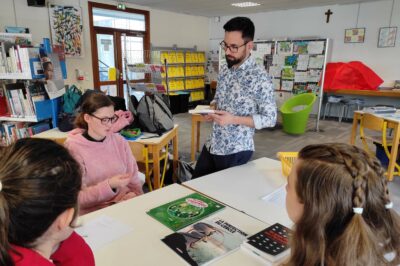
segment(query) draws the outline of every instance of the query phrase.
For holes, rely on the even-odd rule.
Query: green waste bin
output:
[[[309,115],[312,109],[314,103],[317,98],[315,94],[311,93],[303,93],[305,94],[300,94],[293,97],[288,100],[281,106],[280,110],[282,115],[283,125],[283,131],[289,134],[304,134],[307,124]]]

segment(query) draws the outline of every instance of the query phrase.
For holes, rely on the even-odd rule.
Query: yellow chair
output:
[[[298,156],[298,152],[278,152],[276,156],[280,159],[282,167],[282,174],[287,178],[290,173],[291,169],[294,163]]]
[[[138,164],[139,170],[144,171],[146,178],[146,182],[150,191],[154,190],[153,189],[151,178],[153,171],[153,166],[152,168],[153,161],[152,156],[149,151],[146,145],[138,142],[129,141],[129,143],[132,153],[136,160]],[[168,163],[168,151],[169,145],[167,144],[164,148],[162,152],[160,152],[160,161],[164,160],[164,163],[160,183],[160,187],[163,187],[166,172]]]
[[[383,148],[387,157],[390,158],[390,153],[389,149],[392,145],[392,138],[388,137],[387,126],[387,122],[382,118],[372,114],[368,113],[364,113],[361,118],[360,123],[360,138],[362,142],[363,147],[371,156],[375,156],[370,147],[376,143],[379,143]],[[395,162],[395,170],[394,174],[397,175],[400,173],[400,166]]]

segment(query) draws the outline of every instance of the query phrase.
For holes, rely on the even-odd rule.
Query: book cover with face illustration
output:
[[[223,256],[236,249],[246,240],[247,234],[227,221],[217,217],[206,219],[189,226],[179,231],[165,237],[162,241],[167,245],[187,262],[191,265],[203,265]]]

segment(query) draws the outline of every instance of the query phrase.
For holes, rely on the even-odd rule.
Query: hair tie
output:
[[[393,203],[391,200],[389,203],[385,204],[385,208],[388,209],[394,208],[393,207]]]
[[[357,214],[362,214],[363,212],[363,208],[359,207],[354,207],[353,210],[354,213]]]

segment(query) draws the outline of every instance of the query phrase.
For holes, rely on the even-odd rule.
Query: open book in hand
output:
[[[290,254],[290,250],[288,242],[288,236],[290,229],[276,222],[275,224],[261,231],[256,234],[249,237],[248,240],[241,245],[242,249],[248,250],[262,258],[269,261],[273,263],[281,262]]]
[[[189,113],[192,114],[205,114],[214,113],[215,111],[211,106],[207,105],[197,105],[195,109],[191,110],[189,110]]]

